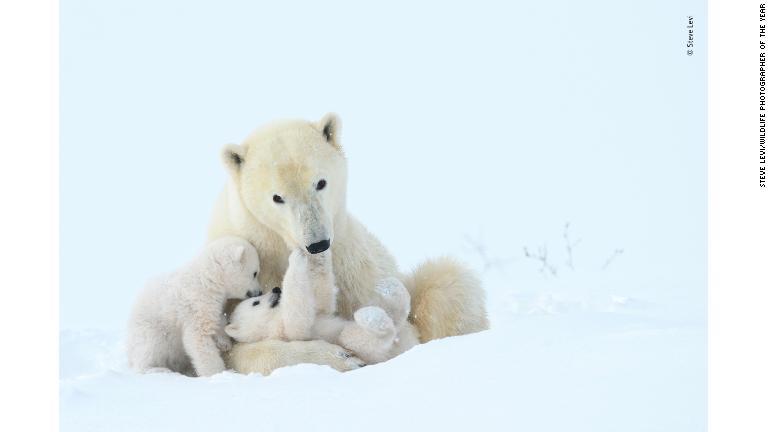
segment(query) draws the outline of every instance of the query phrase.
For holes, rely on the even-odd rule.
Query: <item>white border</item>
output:
[[[0,152],[0,203],[0,258],[4,296],[0,308],[3,354],[0,358],[4,379],[1,387],[3,413],[0,427],[4,430],[56,430],[58,426],[58,102],[58,3],[50,0],[29,0],[0,3]],[[768,191],[757,189],[755,173],[756,162],[757,30],[759,2],[708,1],[709,122],[709,429],[714,432],[768,430],[768,311]]]
[[[0,430],[57,430],[59,425],[58,408],[58,241],[59,237],[58,214],[58,96],[59,92],[58,37],[59,33],[58,2],[50,0],[25,0],[13,2],[0,2],[0,157],[0,270],[3,295],[0,305],[0,342],[3,350],[0,356],[2,410]]]
[[[708,85],[709,187],[709,333],[708,410],[710,431],[720,432],[768,430],[768,223],[768,189],[759,188],[757,175],[759,54],[758,47],[759,2],[738,2],[722,0],[710,0],[708,12],[709,22]]]

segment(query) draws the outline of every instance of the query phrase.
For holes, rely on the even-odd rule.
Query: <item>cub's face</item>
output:
[[[209,257],[215,273],[225,288],[226,298],[240,299],[256,295],[261,290],[257,277],[260,267],[260,261],[256,248],[247,241],[238,237],[231,236],[218,239],[208,245]]]
[[[301,121],[284,122],[256,132],[248,138],[242,146],[230,145],[223,150],[223,158],[245,207],[256,219],[279,235],[290,249],[301,248],[313,254],[327,250],[333,241],[335,219],[344,212],[346,191],[346,163],[338,139],[340,124],[336,116],[330,113],[317,123]]]
[[[274,288],[271,293],[264,295],[260,292],[255,297],[247,299],[239,303],[232,312],[229,319],[229,323],[225,328],[226,334],[241,343],[257,342],[266,339],[270,336],[270,330],[279,318],[278,313],[281,294],[280,288]]]

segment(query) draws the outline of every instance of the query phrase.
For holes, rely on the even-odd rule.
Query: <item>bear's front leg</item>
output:
[[[283,325],[284,335],[287,340],[309,340],[311,336],[311,331],[314,324],[316,315],[315,300],[310,280],[309,259],[306,253],[296,250],[289,255],[289,266],[284,276],[280,309],[280,315]]]
[[[221,352],[225,352],[229,351],[232,347],[232,340],[225,332],[225,328],[227,324],[227,321],[223,314],[220,317],[219,324],[214,335],[214,340],[217,347]]]
[[[213,335],[205,333],[191,326],[184,329],[182,339],[185,350],[189,356],[196,373],[198,377],[210,376],[221,372],[225,370],[225,365],[215,341]]]
[[[335,283],[335,277],[333,271],[331,250],[309,256],[309,277],[315,299],[315,307],[318,314],[325,315],[334,315],[336,312],[336,300],[338,289]]]

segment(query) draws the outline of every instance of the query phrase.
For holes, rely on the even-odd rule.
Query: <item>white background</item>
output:
[[[711,1],[709,12],[711,19],[709,75],[709,229],[709,422],[711,431],[743,430],[758,431],[768,429],[768,422],[764,414],[768,402],[765,391],[768,386],[768,351],[764,342],[768,325],[764,305],[768,304],[768,279],[765,272],[768,264],[768,228],[768,188],[757,188],[759,123],[759,2],[744,2],[728,3]]]

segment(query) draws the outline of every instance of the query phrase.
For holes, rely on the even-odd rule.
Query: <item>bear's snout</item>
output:
[[[317,254],[325,251],[329,249],[330,245],[330,240],[326,239],[318,242],[313,243],[306,247],[307,251],[311,254]]]

